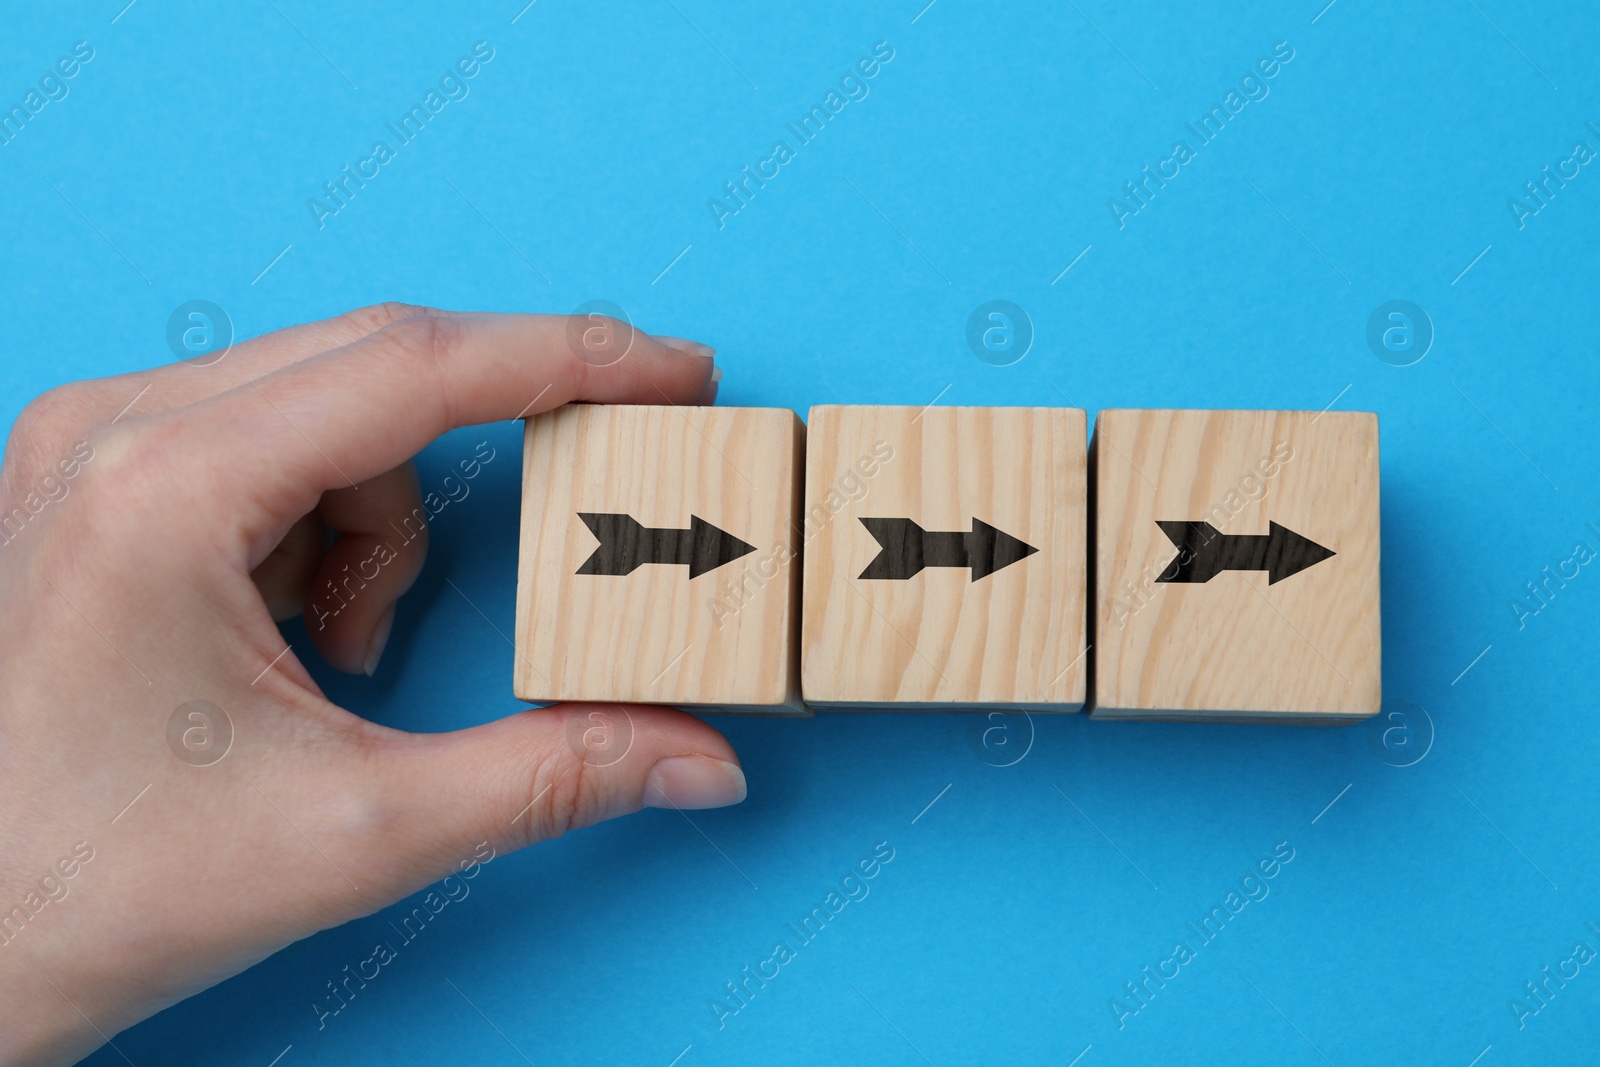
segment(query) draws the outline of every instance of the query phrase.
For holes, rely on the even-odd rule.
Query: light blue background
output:
[[[1375,754],[1371,730],[1110,724],[1035,716],[1032,750],[1000,769],[975,754],[976,715],[826,715],[803,721],[718,720],[742,754],[752,793],[740,808],[694,815],[652,811],[497,861],[323,1031],[309,1006],[386,932],[391,911],[312,938],[116,1039],[135,1064],[308,1063],[747,1063],[1302,1063],[1547,1063],[1600,1045],[1600,967],[1587,967],[1520,1031],[1507,1002],[1600,924],[1595,643],[1600,577],[1585,569],[1520,630],[1510,602],[1600,522],[1594,406],[1599,171],[1591,164],[1520,230],[1506,202],[1600,124],[1599,23],[1590,7],[1514,0],[1176,5],[1095,0],[997,5],[969,0],[713,4],[700,0],[520,4],[198,4],[97,2],[6,6],[0,44],[0,102],[9,108],[77,39],[97,56],[0,156],[4,416],[53,384],[167,362],[167,315],[185,299],[213,299],[247,336],[389,298],[476,309],[561,311],[604,297],[652,331],[702,338],[721,349],[723,404],[1046,404],[1375,410],[1382,420],[1385,694],[1423,708],[1437,735],[1421,762],[1397,769]],[[511,631],[518,499],[518,428],[509,424],[452,433],[421,457],[425,487],[486,438],[500,455],[435,525],[432,553],[375,681],[345,679],[306,659],[333,699],[386,724],[440,731],[511,714],[512,651],[445,579]],[[481,39],[496,58],[349,206],[318,230],[305,203]],[[1297,850],[1270,888],[1120,1031],[1107,1004],[1281,840]],[[896,56],[825,131],[720,230],[706,204],[882,40]],[[855,902],[720,1031],[708,1004],[882,840],[896,856]],[[1282,40],[1295,59],[1120,231],[1106,203]],[[993,368],[965,348],[968,313],[996,297],[1026,308],[1038,337],[1020,364]],[[1396,369],[1366,347],[1367,316],[1396,297],[1426,308],[1438,335],[1425,360]]]

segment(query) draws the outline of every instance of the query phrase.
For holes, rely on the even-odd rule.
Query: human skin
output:
[[[55,389],[28,406],[12,428],[0,474],[0,605],[0,1064],[73,1063],[137,1021],[249,967],[292,941],[371,913],[457,870],[485,842],[500,854],[648,806],[694,808],[739,803],[746,782],[728,742],[698,718],[666,708],[606,705],[607,715],[631,719],[634,740],[621,760],[587,760],[575,745],[596,705],[558,704],[453,733],[416,735],[368,722],[326,700],[273,620],[306,610],[307,594],[371,554],[388,529],[421,503],[411,457],[447,429],[547,411],[568,402],[711,404],[720,375],[704,345],[635,333],[625,357],[605,367],[579,358],[569,346],[566,317],[451,313],[386,304],[260,337],[205,368],[184,363]],[[307,626],[317,653],[338,670],[370,673],[390,629],[394,604],[422,569],[426,538],[408,544],[341,610]],[[235,734],[224,758],[203,767],[184,761],[167,737],[174,710],[195,699],[223,708]],[[69,863],[79,842],[93,859]]]

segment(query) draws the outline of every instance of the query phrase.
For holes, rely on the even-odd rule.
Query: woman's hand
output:
[[[707,724],[675,710],[627,707],[635,737],[625,758],[585,762],[567,739],[569,720],[586,718],[593,706],[554,706],[453,733],[414,736],[365,721],[325,700],[272,621],[304,609],[317,652],[340,670],[371,673],[389,632],[395,601],[419,574],[427,538],[402,542],[392,531],[422,512],[411,457],[441,433],[459,426],[531,415],[569,402],[709,404],[717,387],[709,348],[635,333],[625,358],[604,367],[578,357],[563,317],[449,313],[388,304],[261,337],[206,368],[174,363],[145,373],[63,386],[31,403],[12,429],[0,483],[0,962],[0,1063],[70,1063],[138,1020],[246,968],[294,940],[373,912],[456,870],[484,844],[505,852],[647,806],[712,807],[741,801],[745,782],[729,744]],[[393,556],[345,608],[319,616],[312,593],[387,542]]]

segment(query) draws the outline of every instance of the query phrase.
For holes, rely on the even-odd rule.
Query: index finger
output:
[[[597,358],[569,338],[570,317],[561,316],[423,311],[337,349],[295,363],[170,415],[187,444],[180,451],[229,474],[221,488],[233,497],[233,504],[271,527],[310,511],[325,490],[352,487],[408,460],[439,435],[457,427],[529,416],[572,402],[688,404],[702,397],[713,378],[711,349],[677,340],[673,348],[635,329],[620,356],[614,347]],[[595,327],[587,318],[576,323],[580,329]],[[604,320],[620,332],[632,328]]]

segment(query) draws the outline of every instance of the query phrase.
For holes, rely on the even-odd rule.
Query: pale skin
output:
[[[542,412],[569,402],[711,404],[720,376],[705,345],[636,333],[624,359],[602,367],[573,354],[564,317],[450,313],[386,304],[260,337],[205,368],[178,363],[131,375],[67,385],[36,400],[16,422],[4,452],[0,505],[15,518],[0,551],[0,919],[0,1039],[0,1064],[57,1064],[77,1061],[123,1029],[313,933],[369,914],[455,872],[487,843],[498,855],[645,807],[714,808],[744,799],[745,779],[725,738],[693,716],[665,708],[607,706],[632,721],[633,743],[619,761],[586,761],[570,741],[569,720],[587,721],[594,705],[555,705],[456,732],[417,736],[365,720],[326,700],[273,621],[304,611],[315,652],[340,671],[371,673],[387,638],[395,604],[424,566],[425,537],[404,546],[340,612],[322,617],[307,602],[347,564],[368,559],[391,526],[421,503],[411,458],[445,430]],[[167,735],[176,708],[198,698],[224,709],[235,732],[225,758],[204,767],[177,758]]]

